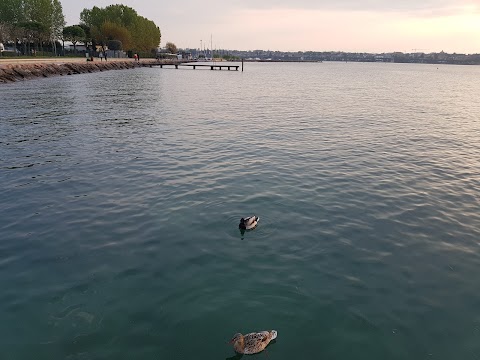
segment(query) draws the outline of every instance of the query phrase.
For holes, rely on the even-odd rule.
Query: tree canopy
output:
[[[165,46],[165,47],[168,52],[172,54],[176,54],[178,51],[177,46],[172,42],[167,42]]]
[[[83,28],[77,25],[74,26],[69,26],[64,28],[63,31],[63,39],[72,42],[74,46],[75,52],[76,50],[76,43],[85,39],[87,37]]]
[[[7,42],[20,41],[26,44],[34,43],[41,44],[46,41],[53,42],[60,39],[72,41],[74,44],[79,41],[85,42],[87,46],[91,43],[95,45],[106,45],[108,41],[115,40],[121,43],[124,50],[140,51],[148,52],[154,50],[160,45],[161,35],[159,27],[152,21],[137,14],[136,10],[124,5],[112,5],[102,8],[95,6],[91,9],[84,9],[80,15],[81,23],[78,25],[66,27],[64,32],[65,20],[60,0],[0,0],[0,41]],[[78,28],[83,28],[83,34]]]
[[[109,40],[107,43],[108,48],[115,51],[120,50],[122,50],[123,46],[121,41],[117,40]]]
[[[95,6],[91,9],[85,9],[81,12],[80,17],[82,23],[90,28],[92,40],[100,44],[105,44],[110,40],[117,40],[121,42],[124,50],[150,51],[157,48],[160,43],[161,35],[159,27],[152,21],[138,15],[135,10],[124,5],[111,5],[104,8],[100,8]]]
[[[19,30],[29,34],[35,33],[37,37],[41,33],[42,38],[50,40],[58,39],[61,35],[62,30],[65,23],[62,6],[59,0],[2,0],[0,3],[0,24],[5,29],[9,29],[8,33],[2,34],[11,40],[19,36]]]

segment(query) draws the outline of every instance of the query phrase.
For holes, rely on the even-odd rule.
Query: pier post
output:
[[[243,73],[244,64],[244,60],[242,57],[242,71]]]

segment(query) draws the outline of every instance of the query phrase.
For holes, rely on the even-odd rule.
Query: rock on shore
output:
[[[6,83],[30,79],[60,75],[69,75],[87,73],[110,70],[130,69],[139,66],[139,65],[132,61],[121,61],[99,62],[91,62],[53,63],[41,63],[31,64],[27,63],[17,64],[0,65],[0,83]]]

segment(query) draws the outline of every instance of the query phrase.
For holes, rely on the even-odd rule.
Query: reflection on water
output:
[[[479,283],[473,275],[479,266],[480,208],[478,142],[480,133],[477,67],[436,66],[403,64],[248,64],[244,73],[153,69],[148,68],[53,78],[3,85],[0,101],[0,171],[3,190],[0,196],[0,341],[3,359],[108,359],[234,359],[233,350],[224,342],[232,333],[274,328],[283,334],[267,352],[271,359],[312,358],[346,359],[469,358],[480,352],[478,330]],[[244,233],[237,228],[240,216],[255,212],[261,219],[257,228]]]

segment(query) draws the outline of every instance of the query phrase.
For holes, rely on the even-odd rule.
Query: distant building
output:
[[[73,43],[69,42],[65,42],[65,50],[68,51],[74,51],[75,48],[77,52],[84,52],[86,51],[86,47],[84,44],[78,43],[74,46]]]
[[[169,53],[165,48],[161,49],[159,49],[161,48],[157,49],[156,56],[157,59],[178,59],[177,54]]]
[[[181,51],[177,56],[179,60],[192,60],[193,58],[192,53],[187,51]]]

